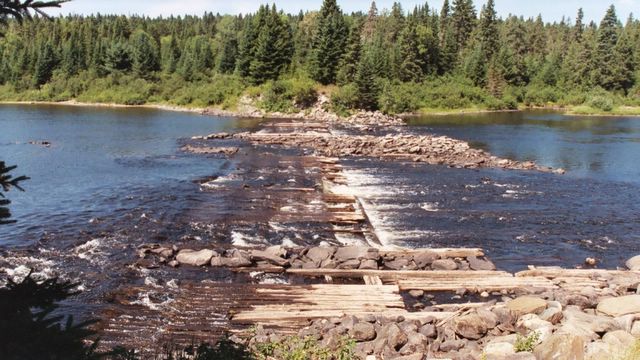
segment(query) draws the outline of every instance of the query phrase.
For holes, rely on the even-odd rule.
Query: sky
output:
[[[105,14],[114,14],[160,16],[191,14],[200,15],[207,11],[224,14],[233,14],[254,12],[261,4],[275,1],[259,0],[73,0],[69,3],[65,4],[62,9],[50,11],[51,15],[66,14],[90,14],[98,12]],[[618,11],[618,17],[624,21],[634,11],[640,15],[640,0],[495,0],[497,10],[500,16],[505,17],[510,14],[522,15],[526,17],[534,17],[541,13],[544,20],[548,22],[560,21],[563,16],[574,19],[578,8],[584,8],[586,21],[600,21],[609,5],[614,4]],[[275,0],[276,5],[287,12],[296,13],[302,10],[318,10],[323,0]],[[339,4],[345,12],[349,12],[361,10],[366,12],[372,0],[337,0]],[[425,0],[399,0],[406,11],[418,4],[424,4]],[[390,8],[394,0],[377,0],[378,9]],[[443,0],[429,0],[429,5],[438,9],[442,6]],[[486,0],[474,0],[478,10]]]

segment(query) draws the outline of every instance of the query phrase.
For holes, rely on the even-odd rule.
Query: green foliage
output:
[[[0,161],[0,225],[3,225],[15,222],[15,220],[10,220],[11,216],[8,206],[11,202],[5,197],[4,193],[9,191],[13,188],[24,191],[20,186],[20,183],[29,179],[28,177],[22,176],[15,178],[9,173],[17,168],[16,166],[6,166],[5,162]]]
[[[101,358],[95,351],[97,343],[86,345],[84,340],[89,340],[95,333],[87,328],[96,321],[91,320],[74,324],[73,318],[69,317],[65,320],[63,316],[52,315],[59,307],[58,303],[76,294],[73,289],[79,284],[50,279],[38,283],[30,274],[22,282],[17,283],[9,279],[6,287],[0,289],[0,331],[3,335],[3,340],[0,344],[0,353],[4,359],[11,360],[39,359],[37,360],[58,359],[83,360],[96,359]]]
[[[604,95],[595,95],[588,99],[587,105],[593,108],[606,112],[612,111],[614,107],[614,103],[611,97]]]
[[[316,103],[318,96],[317,91],[315,87],[315,83],[308,79],[291,78],[285,80],[271,81],[265,84],[262,88],[262,100],[260,104],[263,109],[270,112],[280,112],[289,113],[295,110],[305,109],[311,107]]]
[[[321,346],[315,338],[311,337],[302,338],[295,336],[288,337],[279,342],[274,342],[263,344],[258,344],[256,348],[257,356],[258,360],[265,360],[271,358],[276,358],[280,360],[355,360],[357,358],[354,352],[355,348],[355,341],[346,337],[342,338],[336,346],[332,349]]]
[[[331,98],[331,103],[333,111],[337,113],[342,115],[346,115],[349,111],[358,107],[358,88],[354,83],[350,83],[339,88],[332,93]]]
[[[538,331],[533,331],[529,336],[525,337],[518,335],[517,339],[514,346],[516,353],[523,352],[533,352],[533,351],[540,340],[540,335]]]
[[[533,86],[528,87],[524,99],[524,104],[527,106],[543,106],[554,103],[558,102],[561,98],[561,92],[557,88],[545,86],[541,87],[531,85]]]
[[[410,113],[419,110],[420,106],[420,100],[421,86],[416,83],[407,83],[396,82],[392,83],[386,83],[383,88],[379,101],[381,110],[385,113],[390,114]]]
[[[314,80],[326,85],[334,83],[336,76],[338,66],[347,41],[348,28],[341,10],[335,0],[324,0],[318,20],[315,35],[313,39],[310,57],[310,72]]]
[[[139,29],[138,31],[134,32],[130,41],[132,49],[131,54],[134,72],[139,76],[143,77],[147,77],[152,73],[160,69],[160,61],[159,54],[156,42],[149,34]]]

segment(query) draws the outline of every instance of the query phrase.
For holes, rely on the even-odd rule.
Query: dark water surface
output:
[[[191,182],[198,177],[221,175],[228,172],[228,161],[221,158],[198,157],[178,152],[179,139],[212,132],[231,131],[254,126],[257,121],[199,116],[194,114],[140,109],[115,109],[60,106],[0,106],[0,159],[11,165],[20,166],[12,175],[28,175],[32,179],[23,185],[27,192],[12,191],[8,195],[12,201],[11,210],[18,224],[0,227],[0,246],[31,246],[47,234],[67,231],[71,236],[82,226],[103,218],[121,217],[134,209],[146,208],[174,212],[179,211],[186,205],[180,201],[188,191],[195,192],[198,187]],[[50,147],[29,144],[29,141],[51,141]]]

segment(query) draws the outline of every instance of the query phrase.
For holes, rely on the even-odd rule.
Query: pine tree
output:
[[[484,51],[486,61],[491,60],[497,51],[499,46],[499,35],[497,19],[497,13],[496,13],[494,0],[488,0],[487,4],[483,8],[481,14],[479,26],[479,41]]]
[[[49,81],[53,73],[56,63],[55,55],[53,49],[52,43],[46,42],[40,49],[38,53],[38,57],[35,68],[34,75],[34,86],[41,86]]]
[[[65,72],[69,75],[74,75],[83,69],[84,59],[83,55],[84,51],[82,48],[82,44],[76,32],[73,32],[63,51],[63,68]]]
[[[593,74],[594,82],[605,89],[610,90],[618,89],[619,85],[616,78],[615,70],[617,66],[616,61],[617,59],[614,50],[618,41],[619,23],[615,8],[612,4],[608,9],[606,14],[602,21],[598,30],[597,41],[597,45],[595,55],[596,67]]]
[[[373,62],[373,59],[370,53],[367,53],[362,56],[358,67],[358,71],[356,76],[355,83],[358,90],[358,108],[371,111],[378,109],[378,100],[379,90],[376,81]]]
[[[484,49],[483,49],[481,44],[476,45],[471,54],[467,56],[465,60],[464,67],[465,74],[468,78],[472,80],[475,85],[481,87],[485,86],[486,82],[487,70],[487,66]]]
[[[634,51],[630,41],[630,37],[625,30],[621,35],[614,49],[614,58],[613,79],[613,88],[616,90],[623,90],[626,92],[634,86],[635,82],[634,76],[636,67],[635,66]]]
[[[292,47],[293,45],[289,25],[283,19],[277,11],[275,4],[260,31],[257,40],[254,57],[250,65],[249,71],[251,80],[256,84],[260,84],[268,80],[275,80],[285,70],[289,63],[293,54]]]
[[[578,42],[582,41],[582,37],[584,30],[584,26],[583,22],[584,18],[584,13],[582,8],[581,7],[578,11],[575,23],[573,30],[573,41],[578,41]]]
[[[340,85],[345,85],[354,81],[358,70],[358,65],[360,61],[362,46],[362,37],[363,39],[362,31],[363,27],[361,21],[356,21],[351,28],[346,51],[341,59],[337,76],[337,83]]]
[[[312,44],[310,66],[310,72],[314,80],[326,85],[334,83],[339,63],[346,44],[348,29],[341,10],[338,6],[335,0],[324,0],[318,19],[318,27]]]
[[[174,73],[177,69],[177,66],[181,56],[180,48],[179,48],[177,40],[177,34],[173,33],[169,38],[167,44],[164,38],[161,48],[162,56],[162,70],[167,73],[170,74]]]
[[[401,81],[408,82],[420,82],[424,76],[423,71],[424,63],[422,57],[421,59],[416,29],[416,25],[409,21],[408,20],[400,36],[399,42],[400,46],[400,55],[401,61],[398,76]]]
[[[375,33],[378,20],[378,9],[375,1],[373,1],[370,6],[367,17],[362,30],[362,37],[364,41],[369,41],[373,39]]]
[[[131,37],[132,59],[133,70],[138,76],[145,77],[158,70],[159,70],[160,64],[157,45],[152,37],[147,33],[141,30],[137,30]]]
[[[130,47],[126,43],[120,42],[114,42],[106,52],[105,67],[110,72],[125,71],[130,70],[132,66],[131,53]]]
[[[476,11],[472,0],[453,0],[453,12],[451,18],[452,25],[456,42],[457,51],[463,50],[466,46],[476,25]]]
[[[450,5],[448,0],[444,0],[443,6],[440,13],[439,22],[439,43],[441,48],[445,47],[446,34],[447,34],[450,28],[450,20],[451,10]]]

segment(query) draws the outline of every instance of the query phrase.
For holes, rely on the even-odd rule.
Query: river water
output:
[[[178,148],[192,136],[224,131],[241,131],[259,126],[259,121],[212,117],[144,109],[116,109],[49,106],[0,106],[0,159],[20,167],[13,175],[27,174],[32,179],[24,184],[27,192],[10,192],[11,208],[18,224],[0,227],[0,248],[24,251],[22,259],[38,261],[46,268],[52,259],[60,258],[66,269],[81,278],[101,271],[143,242],[217,241],[240,244],[309,244],[325,239],[323,234],[313,236],[311,228],[286,228],[273,223],[259,224],[253,216],[260,216],[263,199],[237,198],[237,192],[224,192],[223,183],[245,184],[249,175],[263,180],[276,173],[286,181],[296,181],[279,162],[270,160],[280,150],[254,148],[241,156],[251,169],[238,170],[238,160],[228,160],[221,156],[198,156],[181,153]],[[380,239],[385,245],[483,247],[502,269],[521,269],[529,264],[574,266],[581,264],[588,255],[601,259],[603,267],[613,268],[640,251],[640,118],[568,117],[546,112],[525,112],[412,119],[408,131],[418,133],[432,132],[466,140],[501,157],[536,161],[542,165],[566,168],[567,175],[497,170],[463,170],[422,164],[385,162],[371,159],[347,159],[344,163],[352,192],[360,196]],[[203,192],[198,183],[202,179],[219,179],[221,188]],[[50,141],[52,146],[29,145],[29,141]],[[109,275],[113,284],[122,281],[122,276]],[[104,277],[95,277],[95,281],[105,281]]]

